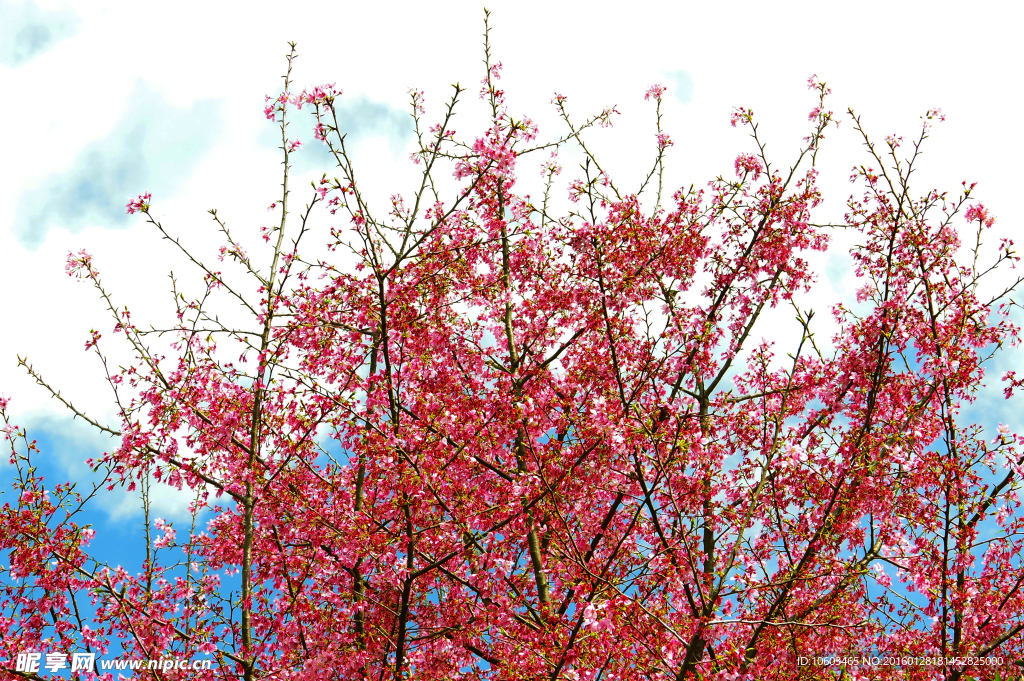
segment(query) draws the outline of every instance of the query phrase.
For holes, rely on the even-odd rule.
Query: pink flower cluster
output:
[[[831,93],[830,89],[826,87],[825,83],[818,80],[817,74],[812,74],[807,81],[808,89],[813,90],[818,90],[823,96]]]
[[[730,123],[732,127],[736,127],[740,123],[750,124],[753,120],[753,111],[742,107],[736,107],[730,115]]]
[[[754,181],[757,181],[764,169],[761,160],[750,154],[741,154],[734,160],[734,167],[736,175],[740,177],[748,173],[752,173]]]
[[[560,174],[563,169],[561,165],[557,163],[557,149],[551,153],[551,154],[548,160],[544,161],[541,166],[541,176],[547,178],[552,178]]]
[[[97,345],[102,336],[100,333],[95,330],[90,330],[90,340],[85,343],[85,350],[89,350]]]
[[[336,88],[334,83],[314,87],[310,90],[304,90],[300,93],[281,92],[276,98],[265,94],[265,105],[263,111],[266,119],[277,122],[277,115],[284,112],[286,106],[290,104],[300,110],[307,104],[315,106],[324,106],[331,108],[335,99],[343,94],[342,90]]]
[[[934,108],[928,110],[922,118],[924,119],[924,129],[926,130],[930,129],[932,125],[931,121],[937,118],[939,122],[945,122],[946,117],[940,108]]]
[[[144,212],[148,211],[150,204],[151,194],[147,192],[139,195],[133,199],[129,199],[129,201],[126,205],[128,214],[133,214],[137,212]]]
[[[965,217],[968,222],[978,222],[982,224],[986,227],[992,227],[995,221],[994,216],[991,216],[987,208],[982,204],[978,203],[970,207],[966,212]]]
[[[85,277],[92,278],[97,277],[99,273],[93,266],[93,257],[84,249],[80,249],[77,253],[69,252],[66,259],[65,272],[68,276],[79,278]]]
[[[595,606],[593,603],[588,604],[584,610],[583,615],[583,626],[597,633],[610,633],[614,631],[614,621],[605,613],[608,603],[607,601]]]
[[[154,541],[153,545],[155,549],[164,548],[175,543],[176,532],[171,524],[160,518],[154,520],[154,525],[164,533]]]
[[[667,88],[661,84],[656,84],[649,87],[646,92],[644,99],[649,101],[652,97],[657,101],[661,101],[663,95]]]

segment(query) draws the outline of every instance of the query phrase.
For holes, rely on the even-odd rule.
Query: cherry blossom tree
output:
[[[825,105],[830,89],[812,77],[808,135],[787,166],[768,158],[752,111],[737,108],[731,123],[750,132],[751,148],[704,188],[670,191],[662,182],[671,140],[661,125],[662,86],[646,91],[657,120],[650,171],[636,189],[619,185],[586,141],[594,128],[611,126],[615,108],[580,120],[561,94],[551,100],[565,127],[557,141],[539,144],[533,121],[511,115],[487,38],[481,98],[491,121],[478,136],[463,142],[451,126],[464,89],[456,84],[441,117],[428,124],[422,91],[410,92],[420,183],[382,208],[364,195],[337,111],[342,91],[329,85],[297,91],[292,81],[293,44],[281,93],[267,98],[265,115],[279,127],[284,169],[281,194],[270,207],[278,221],[247,247],[214,210],[224,259],[244,277],[240,286],[172,237],[146,193],[127,205],[187,256],[202,278],[202,294],[190,299],[175,286],[176,319],[145,330],[102,283],[96,258],[83,251],[68,256],[68,274],[94,286],[134,360],[115,368],[97,331],[85,346],[101,359],[121,418],[107,425],[71,403],[24,358],[23,367],[75,415],[117,439],[118,447],[89,463],[103,480],[90,488],[44,484],[32,463],[42,454],[0,401],[17,481],[0,514],[3,567],[0,658],[12,661],[21,650],[123,652],[140,658],[213,657],[214,670],[167,673],[168,678],[423,679],[994,679],[997,671],[956,660],[1000,657],[1006,665],[1024,655],[1022,439],[1002,424],[972,423],[963,413],[978,398],[987,366],[1019,338],[1010,317],[1017,283],[1013,242],[985,243],[994,218],[966,183],[957,195],[911,189],[910,178],[938,112],[929,110],[915,139],[874,142],[852,110],[847,115],[867,149],[842,226],[817,223],[816,153],[837,118]],[[89,552],[94,531],[79,522],[86,503],[122,484],[147,496],[159,484],[193,495],[191,529],[148,517],[142,569],[113,568]],[[798,303],[815,281],[808,254],[828,249],[833,229],[855,231],[856,298],[831,309],[837,331],[830,344],[815,335],[817,318]],[[316,143],[327,145],[337,164],[297,205],[289,168],[301,142],[288,136],[295,115],[312,116]],[[898,665],[802,665],[799,658],[847,651],[932,660]],[[792,310],[798,332],[787,347],[773,347],[758,324],[772,308]],[[539,201],[517,189],[518,168],[541,155],[544,192]],[[342,219],[327,237],[335,260],[301,255],[315,224]],[[563,202],[557,151],[570,147],[584,158]],[[248,326],[221,322],[219,300],[246,312]],[[4,678],[40,677],[4,662]],[[1007,400],[1024,380],[1005,374]]]

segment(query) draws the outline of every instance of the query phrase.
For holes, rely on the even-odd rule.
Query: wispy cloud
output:
[[[139,85],[129,100],[127,111],[108,136],[90,143],[76,157],[69,171],[53,177],[23,194],[19,202],[15,233],[22,245],[31,249],[40,245],[49,229],[61,227],[73,232],[95,225],[112,228],[122,228],[129,224],[124,206],[128,197],[146,191],[165,198],[185,181],[219,135],[222,125],[219,100],[198,101],[188,109],[175,108],[160,95]]]
[[[695,84],[691,75],[685,69],[672,72],[665,74],[670,79],[672,86],[670,91],[673,93],[677,100],[684,104],[688,104],[692,102],[695,88]]]
[[[340,97],[337,106],[341,134],[347,134],[347,144],[357,143],[368,138],[385,137],[393,154],[398,154],[413,137],[414,124],[409,112],[363,96],[358,96],[351,98]],[[288,127],[291,132],[306,144],[291,158],[295,172],[327,171],[336,165],[336,161],[326,146],[313,138],[311,118],[304,117],[298,121],[293,120],[294,127]],[[281,143],[279,129],[268,121],[268,125],[260,135],[260,143],[268,147],[280,147]]]
[[[24,64],[62,40],[72,37],[78,31],[79,19],[69,11],[60,11],[46,10],[29,1],[18,3],[0,1],[0,63],[15,67]]]

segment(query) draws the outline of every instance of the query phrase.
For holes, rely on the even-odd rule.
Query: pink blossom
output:
[[[989,214],[988,210],[984,205],[979,203],[971,206],[966,212],[965,217],[968,222],[974,222],[976,221],[982,224],[986,227],[990,227],[994,224],[995,218]]]
[[[830,94],[831,90],[825,86],[825,83],[819,81],[816,74],[813,74],[807,79],[808,89],[814,90],[818,90],[822,96]]]
[[[584,622],[584,626],[598,633],[614,632],[614,624],[610,618],[606,616],[602,617],[606,608],[609,603],[605,602],[597,606],[592,603],[588,604],[583,613]]]
[[[884,587],[890,588],[892,583],[891,579],[884,569],[881,564],[876,562],[871,566],[874,573],[875,580]]]
[[[85,249],[81,249],[78,253],[69,253],[66,259],[65,271],[68,276],[79,278],[85,277],[94,278],[98,276],[98,272],[93,266],[93,258]]]
[[[136,212],[148,212],[150,205],[151,194],[147,192],[133,199],[130,198],[128,203],[126,205],[128,214],[133,214]]]
[[[426,113],[424,103],[425,105],[425,94],[423,90],[418,90],[414,88],[410,88],[408,92],[412,100],[414,112],[419,115],[423,115]]]
[[[742,107],[739,107],[734,109],[730,116],[730,123],[732,127],[736,127],[738,123],[750,123],[753,119],[753,111]]]
[[[928,110],[922,118],[924,119],[924,129],[926,130],[930,129],[932,125],[931,121],[936,118],[940,122],[945,122],[946,118],[941,109],[937,108],[933,108]]]
[[[646,92],[644,99],[648,100],[652,98],[660,102],[664,93],[667,88],[661,84],[656,84],[649,87]]]
[[[734,168],[737,176],[740,177],[747,173],[753,173],[753,181],[757,181],[760,175],[763,171],[763,166],[760,159],[750,154],[741,154],[734,160]]]
[[[559,175],[562,171],[562,166],[554,160],[556,154],[552,154],[552,158],[542,163],[541,172],[542,177],[553,177]]]

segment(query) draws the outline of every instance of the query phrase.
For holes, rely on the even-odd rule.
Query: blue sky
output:
[[[454,81],[467,87],[455,128],[469,133],[483,120],[475,98],[480,72],[481,5],[467,2],[447,3],[440,17],[425,3],[341,3],[325,16],[321,3],[250,3],[242,14],[234,3],[0,2],[0,78],[7,95],[0,122],[9,137],[0,192],[0,289],[7,294],[4,333],[0,334],[0,387],[20,422],[41,442],[44,469],[53,479],[83,475],[83,461],[110,446],[77,423],[15,364],[23,354],[63,392],[98,418],[112,420],[111,405],[96,358],[82,352],[89,328],[110,329],[95,291],[63,275],[66,253],[88,248],[118,301],[138,312],[144,325],[166,319],[171,308],[166,275],[171,269],[187,281],[187,264],[141,220],[125,215],[127,197],[149,190],[163,224],[211,260],[218,244],[206,211],[212,207],[253,242],[279,184],[276,130],[262,116],[263,95],[279,91],[287,40],[300,43],[294,76],[298,87],[332,81],[345,91],[342,113],[368,197],[379,202],[412,183],[407,89],[425,89],[430,119],[437,117]],[[617,178],[638,178],[648,169],[653,145],[653,111],[642,94],[654,82],[669,86],[664,125],[676,142],[668,161],[669,186],[700,184],[730,170],[737,153],[750,150],[750,140],[727,123],[733,105],[753,108],[777,162],[786,164],[806,130],[806,116],[813,103],[805,81],[814,72],[834,89],[830,107],[839,115],[852,105],[878,141],[890,132],[913,136],[926,109],[939,106],[949,117],[928,140],[918,187],[956,190],[962,180],[979,181],[978,193],[997,217],[996,234],[1013,236],[1024,215],[1017,197],[1024,133],[1014,117],[1020,105],[1017,45],[1022,9],[1009,3],[871,2],[851,4],[733,2],[725,14],[718,3],[588,3],[512,2],[491,2],[494,53],[502,62],[513,114],[527,113],[540,124],[542,139],[562,132],[549,101],[554,91],[567,95],[577,116],[616,104],[623,115],[594,141]],[[848,119],[826,139],[820,165],[827,217],[841,219],[851,166],[866,160]],[[801,305],[818,310],[819,340],[830,336],[827,308],[853,291],[852,273],[839,237],[836,251],[817,260],[822,282]],[[119,536],[142,521],[137,499],[121,493],[93,512],[111,553],[120,550]],[[999,421],[1024,430],[1018,411],[1003,400],[995,377],[1021,360],[1017,352],[998,365],[988,392],[971,411],[993,431]],[[297,188],[331,167],[303,119],[293,134],[308,144],[296,156]],[[183,519],[184,498],[168,491],[157,496],[154,515]],[[776,349],[784,357],[793,332],[788,313],[765,331],[788,343]]]

